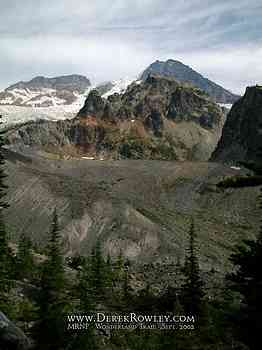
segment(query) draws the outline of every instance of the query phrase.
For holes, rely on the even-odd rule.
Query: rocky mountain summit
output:
[[[179,81],[184,83],[188,83],[201,89],[211,96],[216,102],[224,104],[231,104],[237,101],[240,97],[227,90],[210,80],[204,77],[200,74],[188,66],[180,62],[175,60],[170,59],[164,62],[158,60],[153,63],[141,74],[141,79],[145,81],[150,74],[155,74],[168,77],[175,77]]]
[[[34,147],[53,153],[59,153],[63,155],[84,156],[107,159],[150,159],[183,160],[207,160],[213,151],[220,137],[225,116],[221,108],[215,103],[202,91],[191,86],[182,85],[174,79],[155,76],[150,76],[143,82],[135,82],[128,87],[124,94],[113,94],[106,99],[102,98],[98,91],[92,90],[89,94],[83,107],[75,118],[71,120],[54,122],[42,122],[26,124],[22,127],[13,127],[9,132],[9,141],[13,148],[22,148],[27,146]]]
[[[246,89],[245,95],[238,101],[234,105],[228,115],[227,120],[224,126],[221,138],[216,149],[211,157],[211,161],[237,162],[256,162],[261,159],[262,139],[262,86],[257,85]]]
[[[63,76],[48,78],[41,76],[36,77],[31,80],[27,82],[19,82],[13,85],[5,90],[10,91],[16,89],[23,89],[38,90],[42,88],[46,88],[60,90],[67,90],[76,91],[80,93],[85,91],[87,87],[91,85],[89,80],[85,76],[79,75],[66,75],[68,76]]]
[[[42,107],[47,107],[59,105],[69,105],[76,101],[79,97],[87,91],[91,84],[89,80],[85,76],[79,75],[69,75],[67,76],[62,76],[51,78],[47,78],[42,76],[36,77],[26,83],[22,81],[10,86],[0,93],[0,105],[8,105]]]

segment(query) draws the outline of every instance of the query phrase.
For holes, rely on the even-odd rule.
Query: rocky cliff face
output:
[[[262,86],[255,86],[253,87],[248,87],[244,96],[239,101],[235,103],[228,115],[227,120],[224,126],[221,138],[216,149],[211,157],[211,161],[237,162],[256,162],[261,159],[262,139]]]
[[[226,104],[231,104],[237,101],[241,97],[234,94],[215,83],[204,77],[200,74],[189,67],[178,61],[172,60],[167,60],[166,62],[158,61],[151,64],[141,75],[141,79],[146,80],[150,74],[157,74],[162,76],[171,77],[175,77],[178,81],[191,84],[201,89],[214,98],[216,102]]]
[[[109,96],[107,100],[102,98],[96,90],[90,92],[83,107],[79,112],[76,118],[70,121],[32,123],[9,131],[9,140],[13,147],[22,147],[26,145],[33,147],[38,147],[73,155],[92,156],[99,158],[116,159],[157,159],[190,160],[207,160],[210,156],[216,145],[220,136],[225,116],[221,108],[210,99],[207,95],[197,88],[181,85],[175,79],[151,76],[144,82],[139,84],[135,82],[129,86],[124,95],[116,94]]]
[[[189,160],[194,159],[206,160],[218,140],[224,120],[224,115],[221,109],[214,103],[199,89],[182,85],[173,79],[155,76],[151,76],[143,83],[135,82],[129,86],[126,92],[122,95],[116,94],[109,96],[107,100],[102,99],[95,90],[90,93],[83,107],[78,114],[79,125],[74,127],[71,131],[74,135],[75,144],[85,147],[94,145],[89,141],[91,129],[94,137],[96,153],[101,153],[105,155],[109,152],[114,158],[157,159]]]

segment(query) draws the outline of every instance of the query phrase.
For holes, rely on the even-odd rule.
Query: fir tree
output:
[[[130,282],[130,275],[129,266],[130,266],[129,262],[126,262],[124,268],[124,272],[122,286],[122,298],[121,302],[123,309],[124,312],[131,309],[132,312],[132,304],[133,300],[132,289]]]
[[[92,254],[91,265],[92,272],[93,286],[93,290],[95,294],[94,296],[96,300],[97,303],[103,303],[103,302],[105,298],[104,291],[105,293],[105,277],[106,279],[105,273],[106,269],[105,268],[105,262],[103,258],[101,248],[101,244],[98,240]]]
[[[53,216],[51,232],[47,248],[47,259],[43,264],[43,268],[41,277],[39,297],[38,299],[39,307],[38,316],[39,319],[35,329],[35,333],[37,342],[37,349],[59,349],[65,340],[65,331],[64,322],[66,302],[65,297],[65,276],[62,252],[61,251],[61,239],[59,230],[57,213],[55,209]]]
[[[189,233],[190,238],[189,242],[189,246],[185,262],[184,275],[185,273],[185,282],[183,286],[182,293],[182,303],[184,307],[185,312],[199,317],[203,310],[203,298],[204,296],[203,283],[200,276],[200,272],[198,259],[196,249],[196,235],[195,230],[194,221],[192,220]]]
[[[32,243],[29,237],[28,237],[24,234],[22,234],[19,240],[18,250],[17,255],[17,278],[22,279],[28,279],[26,278],[32,279],[34,274],[34,261],[33,256]]]
[[[91,259],[89,256],[83,264],[79,273],[79,278],[78,276],[79,282],[77,288],[77,296],[79,297],[80,305],[80,311],[86,313],[87,313],[94,310],[95,308],[95,292],[93,282],[93,275],[91,265]]]
[[[92,251],[90,257],[87,258],[81,268],[79,274],[79,282],[77,288],[77,295],[79,299],[79,312],[86,315],[93,314],[99,305],[104,304],[106,298],[105,291],[106,272],[109,270],[109,259],[107,265],[105,262],[102,255],[100,242],[98,241]],[[72,343],[72,349],[76,348],[80,350],[89,349],[97,349],[97,342],[94,329],[94,325],[91,323],[85,332],[79,332],[76,336]]]
[[[101,246],[100,242],[98,241],[93,249],[92,248],[91,256],[87,258],[81,269],[79,276],[79,284],[78,288],[80,295],[80,300],[82,305],[82,309],[93,309],[97,306],[107,304],[110,299],[112,291],[112,278],[113,272],[110,258],[108,258],[106,263],[102,255]]]

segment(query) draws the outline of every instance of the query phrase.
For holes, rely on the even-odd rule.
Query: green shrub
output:
[[[232,176],[234,177],[229,177],[223,180],[217,184],[217,187],[222,188],[233,188],[250,187],[262,185],[262,176]]]

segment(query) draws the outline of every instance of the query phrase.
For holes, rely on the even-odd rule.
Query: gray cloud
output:
[[[29,79],[35,75],[53,75],[79,73],[87,75],[94,81],[100,81],[128,76],[135,76],[154,60],[170,58],[179,59],[191,66],[210,78],[237,92],[243,91],[246,85],[262,82],[261,62],[262,58],[262,41],[261,37],[262,19],[262,5],[260,0],[219,0],[177,0],[173,3],[169,0],[58,0],[51,2],[47,0],[38,1],[32,0],[0,0],[1,6],[0,39],[1,52],[0,61],[0,86],[4,87],[12,82]]]

